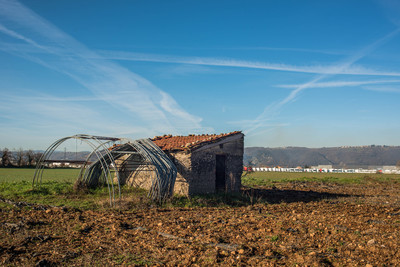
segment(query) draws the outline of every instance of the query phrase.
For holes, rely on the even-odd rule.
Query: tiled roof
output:
[[[216,135],[216,134],[193,135],[185,136],[173,136],[171,135],[157,136],[151,139],[155,144],[165,151],[178,150],[185,150],[190,149],[201,146],[207,144],[216,142],[226,137],[241,133],[239,130],[234,132],[228,133]]]

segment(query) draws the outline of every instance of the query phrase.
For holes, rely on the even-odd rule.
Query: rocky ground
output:
[[[176,265],[180,266],[243,265],[273,266],[278,265],[303,266],[400,266],[400,184],[371,183],[356,185],[342,185],[298,182],[282,184],[255,190],[245,189],[243,193],[249,195],[256,204],[238,207],[159,208],[153,207],[129,208],[129,202],[121,210],[91,210],[83,211],[66,207],[51,207],[21,203],[3,204],[0,214],[0,264],[13,266],[92,265]]]

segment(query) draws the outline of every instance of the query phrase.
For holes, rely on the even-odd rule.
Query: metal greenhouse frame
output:
[[[172,195],[177,174],[177,170],[175,166],[165,153],[149,139],[132,140],[125,138],[119,138],[79,134],[73,136],[65,137],[58,140],[48,147],[37,164],[33,180],[33,187],[41,186],[43,173],[47,163],[54,162],[50,159],[55,150],[63,143],[68,140],[73,139],[79,140],[89,145],[92,151],[87,157],[85,161],[81,161],[83,164],[79,173],[77,183],[92,188],[106,184],[108,188],[110,199],[110,205],[115,205],[116,186],[118,189],[118,197],[121,198],[120,168],[115,162],[126,154],[129,162],[137,167],[136,171],[143,170],[142,166],[153,166],[154,171],[148,173],[151,184],[148,196],[154,201],[161,202]],[[113,178],[110,167],[116,172]],[[94,156],[96,160],[90,162]]]

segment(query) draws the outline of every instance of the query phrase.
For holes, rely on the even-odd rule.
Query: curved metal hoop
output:
[[[47,163],[54,152],[61,144],[70,139],[80,140],[90,146],[92,151],[87,157],[82,167],[78,176],[78,181],[89,186],[97,186],[101,184],[107,184],[110,198],[110,205],[115,207],[115,191],[113,178],[109,166],[113,168],[115,175],[115,179],[117,183],[119,199],[121,198],[121,187],[119,170],[115,161],[120,157],[126,153],[137,153],[143,160],[139,161],[138,164],[146,163],[154,166],[154,175],[147,178],[152,180],[149,192],[148,197],[157,202],[162,202],[173,194],[173,190],[177,174],[177,170],[175,166],[165,153],[149,139],[132,140],[125,138],[120,138],[97,136],[79,134],[73,136],[61,138],[49,146],[44,153],[37,164],[32,183],[33,187],[41,185],[43,173]],[[123,143],[112,148],[109,147],[117,142]],[[97,160],[90,164],[90,160],[95,155]]]

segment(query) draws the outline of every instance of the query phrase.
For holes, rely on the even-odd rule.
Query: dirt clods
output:
[[[47,207],[36,208],[30,204],[10,205],[0,210],[0,265],[29,266],[70,266],[93,265],[168,266],[224,266],[228,265],[243,266],[272,266],[276,265],[305,266],[400,266],[400,185],[365,184],[353,185],[330,185],[315,183],[286,183],[273,185],[275,188],[258,188],[253,193],[256,200],[254,205],[240,206],[223,206],[187,208],[175,207],[154,207],[117,210],[113,209],[95,210],[79,210],[71,208]]]

